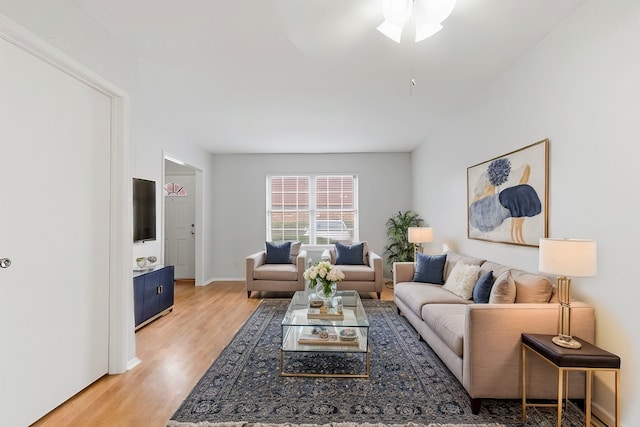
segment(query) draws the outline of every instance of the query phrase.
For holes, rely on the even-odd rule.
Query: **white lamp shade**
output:
[[[589,277],[597,275],[597,246],[595,240],[569,239],[540,239],[539,244],[539,271],[545,273],[553,274],[561,276],[582,277]]]
[[[429,227],[408,227],[408,241],[411,243],[427,243],[433,241],[433,228]]]

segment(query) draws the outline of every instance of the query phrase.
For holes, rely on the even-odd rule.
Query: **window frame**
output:
[[[302,241],[304,246],[309,249],[318,248],[323,249],[333,245],[334,241],[328,237],[324,238],[316,235],[316,227],[317,221],[341,221],[351,235],[350,240],[338,240],[346,243],[359,242],[359,212],[358,175],[354,173],[320,173],[318,174],[269,174],[266,178],[266,241],[273,241],[274,229],[272,225],[273,214],[280,212],[284,218],[287,213],[296,215],[296,225],[305,224],[299,220],[298,213],[308,213],[308,228],[302,229],[298,226],[294,229],[284,227],[280,229],[284,237],[287,231],[296,230],[296,238],[285,240],[293,240]],[[272,183],[275,178],[289,178],[306,179],[308,183],[308,207],[301,209],[298,203],[301,198],[300,194],[305,195],[304,189],[296,188],[296,205],[294,209],[285,209],[283,202],[278,209],[273,209],[273,202],[272,197],[274,193]],[[343,206],[335,207],[326,206],[319,208],[317,199],[319,188],[319,180],[334,177],[344,180],[348,177],[351,183],[349,191],[344,191],[344,181],[340,182],[342,191],[338,195],[341,201],[352,194],[352,199],[348,209]],[[331,191],[329,182],[325,183],[327,200],[337,193]],[[353,224],[351,228],[346,224],[345,219]],[[330,219],[317,218],[323,216]],[[283,186],[283,194],[286,193]],[[347,218],[353,216],[352,220]],[[310,233],[306,235],[307,229]]]

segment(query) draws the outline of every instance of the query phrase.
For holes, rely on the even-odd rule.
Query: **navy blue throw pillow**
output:
[[[479,277],[474,286],[472,298],[475,303],[488,303],[489,301],[492,288],[493,284],[494,284],[493,271],[488,271],[490,272],[484,274]]]
[[[438,284],[444,284],[444,270],[446,259],[446,254],[442,255],[426,255],[421,253],[417,253],[417,257],[413,281],[420,282]]]
[[[265,264],[291,264],[290,253],[291,242],[285,242],[278,244],[266,242],[266,253]]]
[[[364,242],[351,245],[346,245],[336,242],[335,246],[336,248],[336,265],[364,265]]]

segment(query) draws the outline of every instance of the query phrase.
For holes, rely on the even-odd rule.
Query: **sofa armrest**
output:
[[[370,250],[367,254],[368,265],[372,268],[377,272],[378,270],[382,271],[382,257]]]
[[[521,333],[557,334],[558,322],[558,304],[519,303],[517,304],[468,304],[466,312],[464,330],[463,369],[463,385],[472,398],[515,396],[519,394],[521,367]],[[577,301],[572,303],[571,318],[571,333],[593,344],[595,336],[595,314],[593,306]]]
[[[252,268],[249,269],[253,270],[261,265],[265,264],[266,256],[266,251],[263,250],[250,255],[246,257],[246,261],[247,269]]]
[[[298,275],[299,278],[302,277],[307,267],[307,251],[305,250],[301,250],[296,258],[296,263]]]
[[[367,254],[368,265],[374,270],[374,276],[375,286],[376,292],[380,293],[382,290],[384,280],[383,277],[383,262],[382,257],[373,251],[369,250]]]
[[[265,263],[266,255],[266,251],[263,250],[250,255],[246,257],[245,264],[245,276],[247,285],[250,289],[253,281],[253,273],[256,268]]]
[[[415,262],[393,262],[393,281],[394,285],[404,282],[409,282],[413,281],[415,266]]]

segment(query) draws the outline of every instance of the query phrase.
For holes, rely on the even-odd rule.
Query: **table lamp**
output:
[[[408,241],[414,245],[414,262],[417,258],[418,247],[421,253],[423,252],[423,243],[433,242],[433,228],[429,227],[408,227]]]
[[[597,275],[596,248],[596,242],[592,240],[570,239],[553,239],[541,238],[539,242],[539,272],[558,275],[557,286],[560,305],[560,312],[558,328],[558,335],[551,340],[557,345],[566,348],[579,349],[582,345],[572,338],[570,330],[571,300],[571,277],[591,277]]]

